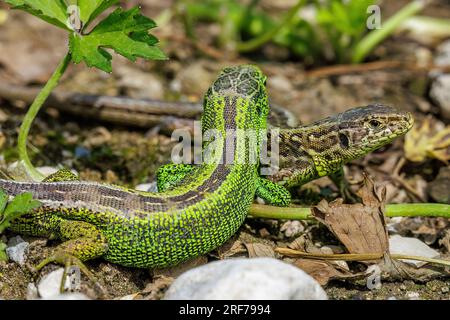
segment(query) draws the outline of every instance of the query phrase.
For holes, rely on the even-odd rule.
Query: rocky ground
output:
[[[258,64],[268,76],[268,91],[272,101],[287,108],[304,124],[356,106],[377,102],[411,112],[416,120],[415,132],[410,138],[410,148],[403,138],[380,150],[350,164],[346,169],[346,175],[355,191],[363,180],[363,171],[369,172],[376,185],[386,185],[386,203],[437,202],[449,204],[450,166],[441,157],[450,154],[448,136],[438,137],[439,133],[450,129],[450,74],[427,68],[394,66],[372,70],[362,67],[357,72],[335,71],[326,66],[306,67],[302,62],[285,58],[274,46],[267,45],[261,55],[209,55],[190,43],[169,36],[180,31],[180,23],[172,22],[162,26],[155,32],[170,60],[163,62],[140,62],[133,64],[120,57],[114,57],[114,73],[108,74],[79,65],[70,67],[58,90],[107,95],[125,95],[130,97],[190,101],[199,101],[218,71],[225,65],[250,62]],[[174,142],[156,126],[146,129],[101,122],[94,118],[77,117],[49,105],[40,114],[33,126],[30,141],[34,164],[49,169],[59,166],[69,167],[77,171],[82,179],[122,184],[132,187],[153,182],[157,167],[168,162]],[[216,251],[177,267],[164,270],[138,270],[125,268],[99,260],[86,264],[100,282],[101,289],[82,276],[76,291],[89,298],[142,299],[161,299],[169,286],[185,271],[225,258],[268,257],[283,260],[289,265],[277,265],[278,261],[262,260],[274,273],[258,275],[270,283],[275,278],[283,278],[286,283],[282,298],[293,298],[296,284],[288,276],[291,265],[300,270],[311,271],[302,259],[286,257],[274,251],[274,247],[307,248],[309,252],[342,253],[346,248],[325,226],[316,222],[248,218],[236,236]],[[25,87],[44,84],[65,51],[64,34],[23,13],[7,11],[7,18],[0,21],[0,82]],[[341,261],[323,266],[318,273],[309,272],[321,285],[330,299],[450,299],[448,269],[429,266],[414,269],[411,274],[382,277],[382,287],[374,291],[368,288],[366,277],[360,275],[366,267],[363,263]],[[59,280],[62,275],[60,266],[50,265],[37,274],[32,267],[49,254],[59,241],[21,236],[6,231],[1,240],[9,244],[9,261],[0,263],[0,299],[50,298],[58,293]],[[450,40],[439,39],[431,43],[403,35],[398,35],[382,43],[371,58],[376,61],[401,60],[419,66],[450,65]],[[412,247],[422,249],[432,256],[448,260],[450,256],[450,219],[429,217],[397,218],[387,220],[388,234],[416,238],[419,242]],[[19,126],[27,106],[26,99],[3,99],[0,95],[0,166],[5,172],[18,158],[15,146]],[[314,205],[324,198],[331,201],[338,197],[337,190],[326,177],[296,190],[295,204]],[[166,1],[138,1],[149,16],[154,17],[171,4]],[[214,33],[214,26],[205,26],[205,43]],[[429,14],[445,15],[445,11],[431,8]],[[220,286],[219,279],[212,278],[208,286]],[[445,8],[450,18],[450,7],[439,3],[436,8]],[[251,286],[251,275],[246,281],[235,285]],[[308,291],[321,295],[320,286]],[[238,276],[228,269],[230,279]],[[278,290],[276,285],[266,290]]]

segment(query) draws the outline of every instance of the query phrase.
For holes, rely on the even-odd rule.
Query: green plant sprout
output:
[[[37,208],[42,204],[38,201],[32,199],[32,193],[24,193],[17,196],[8,203],[9,196],[0,188],[0,236],[9,225],[11,221],[25,214],[31,210]],[[8,258],[5,251],[7,245],[0,240],[0,261],[7,261]]]
[[[57,84],[71,62],[77,64],[83,61],[89,67],[94,67],[107,72],[112,72],[111,55],[106,49],[110,49],[134,62],[139,57],[146,59],[161,60],[167,59],[165,55],[156,45],[159,40],[147,31],[157,26],[154,21],[142,15],[139,6],[126,11],[119,7],[90,29],[91,24],[99,15],[112,6],[117,4],[120,0],[74,0],[70,1],[58,0],[4,0],[14,8],[25,11],[68,32],[69,46],[68,51],[44,87],[35,99],[25,116],[19,132],[18,143],[19,156],[27,173],[32,179],[38,181],[45,177],[32,165],[27,152],[27,140],[31,125],[43,104]]]
[[[367,55],[380,43],[386,38],[395,32],[396,29],[404,22],[408,19],[421,11],[425,7],[426,1],[424,0],[416,0],[408,4],[401,9],[392,16],[383,24],[382,28],[373,31],[369,33],[358,42],[354,47],[351,59],[353,63],[358,63],[362,62]]]
[[[187,35],[196,40],[194,25],[197,21],[218,22],[221,27],[221,32],[219,36],[219,45],[241,52],[250,52],[258,50],[261,46],[269,42],[288,49],[293,55],[303,58],[306,63],[328,62],[347,63],[360,63],[385,39],[394,33],[397,28],[405,21],[422,10],[426,4],[426,0],[416,0],[406,5],[386,21],[380,20],[381,25],[372,30],[368,30],[367,22],[372,12],[367,10],[378,2],[374,0],[343,0],[313,1],[308,5],[306,1],[298,0],[278,22],[276,18],[257,7],[258,0],[251,1],[250,5],[246,6],[235,0],[207,0],[202,2],[182,0],[182,10],[177,9],[181,14],[185,27]],[[301,13],[308,10],[313,16],[307,19]]]

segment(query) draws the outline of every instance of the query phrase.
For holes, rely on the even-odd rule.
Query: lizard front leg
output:
[[[193,171],[195,167],[194,165],[184,164],[175,164],[171,163],[160,167],[157,171],[156,178],[157,176],[157,182],[158,192],[164,192],[174,187],[180,183],[185,177],[187,175]]]
[[[342,166],[338,171],[329,174],[329,177],[336,186],[341,196],[344,200],[344,201],[348,201],[354,203],[358,202],[359,197],[355,194],[354,194],[350,188],[348,181],[346,180],[344,170]]]
[[[257,183],[256,196],[262,199],[268,204],[279,206],[289,206],[291,199],[291,195],[289,191],[285,188],[265,178],[259,177]]]

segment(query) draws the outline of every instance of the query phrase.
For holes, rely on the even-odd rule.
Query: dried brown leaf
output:
[[[231,257],[239,255],[245,255],[247,251],[241,240],[238,239],[237,236],[234,236],[226,242],[221,246],[211,253],[209,254],[212,256],[221,260]]]
[[[293,264],[307,273],[320,283],[322,286],[327,284],[330,280],[337,279],[345,279],[359,277],[364,274],[354,274],[348,271],[341,269],[338,270],[331,262],[306,259],[297,259]]]
[[[158,300],[162,298],[165,292],[175,279],[171,277],[159,276],[146,286],[144,290],[143,290],[141,294],[144,295],[146,300]]]
[[[450,126],[444,126],[429,116],[423,120],[421,124],[414,126],[410,132],[405,137],[404,152],[405,150],[405,157],[412,162],[423,162],[428,158],[432,158],[440,160],[446,163],[450,160]]]
[[[445,231],[445,235],[440,241],[439,239],[439,244],[445,247],[448,253],[449,251],[450,253],[450,229],[449,229]]]
[[[266,244],[260,243],[244,243],[245,246],[248,252],[249,258],[262,257],[270,257],[275,258],[275,254],[274,249],[272,246]]]
[[[288,248],[295,250],[303,251],[304,252],[317,254],[321,252],[320,248],[316,247],[313,242],[309,237],[307,234],[303,234],[291,242],[288,246]]]
[[[450,166],[445,167],[441,167],[438,174],[434,180],[428,184],[427,191],[431,198],[440,203],[445,203],[450,204]]]
[[[380,188],[380,190],[376,190],[372,180],[365,175],[364,185],[357,193],[364,203],[352,204],[343,204],[341,198],[330,203],[324,200],[311,210],[314,216],[328,227],[345,246],[350,253],[362,254],[367,253],[384,253],[388,251],[388,235],[385,225],[384,212],[384,208],[386,192],[386,188]]]
[[[194,258],[177,265],[173,267],[160,269],[153,269],[152,273],[154,277],[159,277],[161,276],[175,278],[187,271],[196,267],[206,264],[208,260],[206,256],[201,256]]]
[[[434,279],[442,277],[443,274],[442,271],[431,265],[427,265],[420,268],[417,268],[407,264],[399,260],[394,260],[387,254],[385,254],[384,258],[379,265],[382,272],[382,278],[386,281],[406,280],[410,280],[422,282],[426,282]]]
[[[5,144],[6,140],[6,139],[5,135],[0,131],[0,151]]]

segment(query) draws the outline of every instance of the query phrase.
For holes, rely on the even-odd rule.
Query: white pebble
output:
[[[326,293],[316,281],[302,270],[294,266],[272,258],[255,258],[251,259],[232,259],[213,262],[186,272],[176,279],[167,292],[164,299],[172,300],[177,299],[185,300],[189,299],[198,300],[211,299],[215,300],[220,299],[230,300],[241,299],[253,299],[276,300],[280,299],[293,300],[322,300],[327,299]]]

